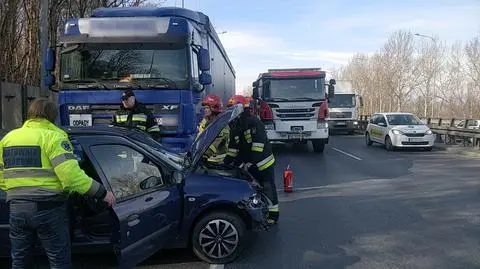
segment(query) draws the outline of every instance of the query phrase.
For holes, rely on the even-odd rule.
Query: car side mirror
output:
[[[210,69],[210,57],[209,52],[207,49],[201,48],[199,51],[199,60],[198,58],[199,64],[199,68],[202,72],[211,70]]]
[[[162,184],[162,182],[161,178],[155,176],[151,176],[147,178],[140,182],[140,189],[143,190],[149,189],[160,185]]]
[[[181,184],[183,183],[185,178],[184,174],[178,171],[174,171],[172,175],[172,177],[177,184]]]

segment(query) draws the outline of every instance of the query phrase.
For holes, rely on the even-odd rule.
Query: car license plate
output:
[[[91,126],[92,126],[92,115],[90,114],[71,114],[69,115],[70,121],[70,126],[78,127]]]
[[[423,142],[423,139],[419,138],[409,138],[408,141],[411,142]]]
[[[289,141],[291,139],[302,139],[303,137],[303,135],[301,134],[289,134],[288,137]]]

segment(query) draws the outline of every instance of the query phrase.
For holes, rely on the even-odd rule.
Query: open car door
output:
[[[181,207],[182,206],[180,188],[169,176],[170,171],[165,167],[151,154],[125,138],[112,136],[92,136],[88,137],[74,137],[82,146],[85,153],[98,173],[104,186],[113,192],[118,202],[113,208],[115,226],[112,233],[112,239],[120,268],[132,268],[163,248],[176,237],[182,212]]]

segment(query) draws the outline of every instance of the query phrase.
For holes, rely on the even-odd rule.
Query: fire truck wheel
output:
[[[316,153],[323,153],[324,151],[325,146],[325,142],[322,140],[314,140],[312,141],[313,151]]]
[[[246,226],[242,219],[236,214],[224,211],[218,211],[207,214],[203,217],[195,224],[191,238],[193,251],[198,258],[208,263],[215,264],[223,264],[230,263],[236,260],[238,256],[242,253],[243,249],[244,240],[246,232]]]

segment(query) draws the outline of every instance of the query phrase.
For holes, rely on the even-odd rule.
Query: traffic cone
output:
[[[293,183],[294,175],[293,171],[290,166],[290,164],[289,163],[286,169],[285,169],[283,174],[284,186],[284,192],[286,192],[288,193],[293,191]]]

